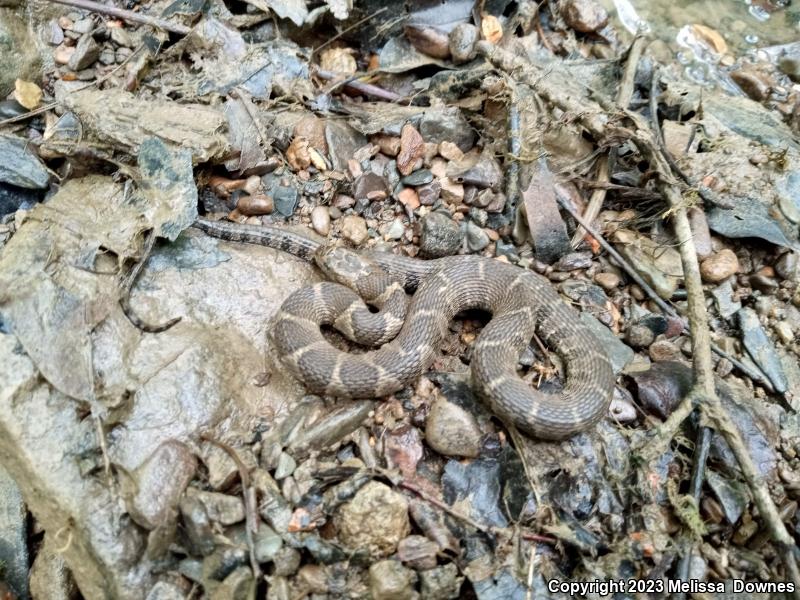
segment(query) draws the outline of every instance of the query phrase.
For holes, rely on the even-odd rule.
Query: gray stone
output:
[[[166,441],[159,446],[147,460],[134,472],[135,492],[129,496],[126,503],[131,517],[142,527],[151,530],[165,525],[176,518],[179,499],[196,472],[197,461],[187,446],[177,441]]]
[[[619,373],[633,360],[634,354],[633,350],[628,346],[622,342],[604,325],[595,317],[583,311],[580,316],[584,324],[587,325],[598,338],[598,342],[608,353],[614,373]]]
[[[166,581],[159,581],[152,587],[146,597],[146,600],[184,600],[186,596],[180,587],[173,583]]]
[[[395,218],[392,222],[385,234],[388,239],[395,240],[402,238],[405,232],[405,226],[401,218]]]
[[[294,458],[286,452],[282,452],[279,457],[274,477],[278,481],[290,476],[294,471],[296,467],[296,462]]]
[[[299,197],[297,189],[293,187],[276,186],[273,195],[274,207],[276,212],[287,218],[293,215],[298,203]]]
[[[283,545],[282,539],[272,528],[262,522],[259,526],[258,531],[254,534],[253,545],[255,557],[259,563],[265,563],[273,560]]]
[[[490,242],[490,238],[483,228],[474,223],[471,220],[466,222],[466,240],[469,251],[476,252],[484,249]]]
[[[70,57],[68,63],[69,68],[75,71],[80,71],[85,69],[92,65],[100,56],[101,49],[92,36],[87,34],[81,36],[76,46],[75,51]]]
[[[204,504],[194,495],[186,493],[181,500],[179,506],[184,531],[189,544],[188,548],[191,554],[203,556],[211,555],[216,546],[213,527]]]
[[[439,144],[444,141],[453,142],[464,152],[468,151],[475,145],[476,134],[457,107],[427,110],[421,118],[418,130],[426,142]]]
[[[420,169],[401,179],[401,182],[405,185],[414,187],[428,184],[432,182],[434,178],[433,173],[428,169]]]
[[[475,418],[472,414],[442,397],[437,396],[430,408],[426,421],[425,437],[430,447],[444,456],[478,457],[481,446],[481,431]]]
[[[420,238],[420,251],[426,258],[435,258],[453,255],[460,249],[464,235],[459,226],[445,211],[435,211],[426,215],[421,219]]]
[[[460,592],[464,577],[459,575],[458,568],[455,563],[450,562],[444,565],[419,573],[421,594],[422,598],[429,600],[454,600],[460,597]]]
[[[128,48],[132,48],[134,44],[130,34],[126,30],[121,27],[111,27],[110,30],[110,37],[112,42],[120,46]]]
[[[94,22],[92,18],[88,17],[77,20],[74,22],[70,30],[81,35],[86,34],[93,30],[94,26]]]
[[[194,496],[203,504],[210,519],[224,525],[231,525],[245,520],[245,511],[243,502],[241,497],[200,490],[191,489],[186,493]]]
[[[730,281],[725,281],[711,290],[713,296],[720,316],[727,319],[734,315],[742,306],[740,302],[733,300],[733,288]]]
[[[778,393],[784,393],[787,389],[788,383],[782,368],[781,362],[774,346],[763,328],[755,311],[744,307],[738,313],[740,327],[742,331],[742,341],[749,355],[769,379]]]
[[[655,334],[647,326],[635,323],[629,327],[626,333],[626,341],[632,346],[639,348],[644,348],[652,344],[655,339]]]
[[[7,471],[0,464],[0,561],[2,578],[19,597],[28,597],[28,563],[27,528],[26,524],[27,512],[20,489]]]
[[[0,181],[9,184],[27,189],[46,189],[49,183],[50,176],[44,165],[38,157],[32,150],[26,140],[13,135],[0,134]]]
[[[255,596],[255,582],[252,572],[249,567],[241,566],[227,576],[220,586],[217,587],[210,595],[210,600],[249,600]]]

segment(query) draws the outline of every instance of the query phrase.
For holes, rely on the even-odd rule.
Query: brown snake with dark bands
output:
[[[210,235],[229,241],[259,244],[282,250],[308,260],[314,259],[325,273],[340,283],[325,282],[297,290],[287,298],[276,315],[272,337],[280,356],[293,375],[315,393],[352,398],[374,398],[394,393],[421,375],[430,365],[453,317],[470,308],[488,311],[493,316],[474,344],[471,365],[473,385],[499,418],[540,439],[562,439],[591,427],[606,414],[616,382],[608,356],[598,340],[581,320],[578,312],[563,301],[547,279],[533,272],[489,258],[465,255],[428,260],[413,259],[382,252],[358,251],[323,244],[305,236],[279,228],[250,226],[199,219],[193,225]],[[516,374],[518,358],[536,332],[564,361],[567,380],[558,393],[544,393],[532,388]],[[334,347],[322,336],[320,325],[332,325],[352,340],[379,348],[360,354],[349,354]],[[363,300],[381,309],[377,314],[369,311]],[[409,301],[405,289],[417,291]]]

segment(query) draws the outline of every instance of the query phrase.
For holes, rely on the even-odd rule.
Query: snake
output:
[[[460,313],[473,308],[491,313],[491,318],[475,340],[470,358],[471,386],[500,420],[531,436],[545,440],[564,440],[597,424],[607,414],[616,382],[609,356],[599,339],[545,277],[516,265],[477,255],[459,255],[425,260],[374,250],[354,250],[279,227],[250,225],[197,218],[193,226],[218,239],[267,246],[318,264],[327,280],[290,293],[276,314],[270,336],[281,360],[292,375],[314,393],[343,398],[381,398],[398,391],[421,376],[434,361],[439,346],[448,333],[450,322]],[[518,360],[535,334],[562,359],[565,373],[563,387],[556,392],[533,389],[517,372]],[[323,333],[323,326],[333,327],[350,340],[371,348],[361,353],[345,352],[334,346]]]

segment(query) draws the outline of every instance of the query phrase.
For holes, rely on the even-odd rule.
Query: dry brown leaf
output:
[[[357,65],[351,49],[347,48],[330,48],[321,52],[320,57],[320,65],[323,70],[349,75],[354,74],[357,70]]]

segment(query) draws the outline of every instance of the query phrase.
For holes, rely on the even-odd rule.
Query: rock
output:
[[[243,521],[245,517],[244,505],[241,497],[206,491],[192,488],[186,493],[195,497],[203,504],[210,519],[224,525],[231,525]]]
[[[398,546],[397,556],[404,564],[416,570],[426,570],[436,567],[437,563],[437,556],[440,549],[438,544],[421,535],[411,535],[401,540]]]
[[[742,308],[738,313],[740,327],[742,331],[742,341],[745,348],[752,359],[757,364],[772,383],[776,392],[783,393],[787,390],[788,382],[782,368],[780,359],[772,342],[767,335],[755,311],[748,308]]]
[[[27,510],[19,488],[8,472],[0,464],[0,582],[5,581],[20,599],[28,596],[28,560],[29,556],[27,540]]]
[[[734,252],[728,249],[723,249],[704,260],[700,265],[700,272],[703,280],[712,283],[719,283],[731,276],[739,271],[739,265],[738,260]]]
[[[560,271],[570,271],[589,268],[592,264],[592,253],[588,251],[584,252],[571,252],[561,257],[554,266],[554,269]]]
[[[460,249],[464,235],[457,223],[451,219],[448,213],[441,211],[435,211],[426,215],[421,219],[420,234],[420,251],[426,258],[435,258],[453,255]]]
[[[389,194],[389,189],[385,178],[371,171],[367,171],[356,178],[353,184],[353,194],[356,200],[365,200],[372,201],[385,199]]]
[[[780,70],[796,83],[800,83],[800,55],[796,54],[792,55],[787,55],[778,59],[778,66]]]
[[[407,536],[410,530],[408,514],[408,503],[405,497],[384,484],[376,481],[371,481],[361,488],[351,500],[340,507],[333,520],[342,543],[353,549],[365,548],[372,554],[379,556],[388,556],[395,551],[400,540]]]
[[[242,547],[220,544],[211,555],[207,556],[203,561],[202,566],[202,579],[207,590],[213,586],[213,582],[218,581],[222,581],[229,575],[240,567],[247,564],[248,560],[248,554],[246,549]]]
[[[329,591],[328,578],[324,565],[306,564],[299,569],[297,576],[297,582],[301,588],[313,594],[325,594]]]
[[[468,250],[472,252],[476,252],[484,249],[490,243],[490,239],[485,230],[470,220],[466,224],[466,238]]]
[[[300,566],[301,556],[299,552],[293,548],[284,545],[276,554],[273,560],[274,570],[274,575],[287,577],[295,574]]]
[[[481,431],[474,416],[464,409],[450,402],[443,397],[437,396],[431,407],[426,420],[425,433],[426,440],[431,447],[442,455],[449,456],[478,457],[481,446]]]
[[[774,267],[776,272],[783,280],[794,281],[798,281],[799,272],[798,271],[798,252],[794,251],[790,251],[785,253],[779,258]]]
[[[403,222],[402,218],[398,217],[399,218],[395,218],[387,229],[385,234],[385,238],[389,240],[398,240],[402,238],[406,230],[405,226]]]
[[[50,175],[42,162],[32,149],[27,141],[19,137],[12,135],[0,134],[0,183],[5,183],[19,188],[36,190],[45,189],[49,186]]]
[[[167,581],[159,581],[151,588],[147,595],[145,600],[185,600],[186,596],[181,588],[177,584]]]
[[[454,600],[461,597],[461,588],[465,577],[459,575],[458,566],[451,562],[444,565],[428,570],[424,571],[419,574],[421,595],[425,600]]]
[[[57,551],[57,545],[52,540],[52,535],[45,534],[44,544],[39,549],[31,569],[29,583],[31,597],[35,600],[71,600],[78,597],[79,592],[70,571],[61,555]]]
[[[330,230],[331,219],[329,209],[325,206],[316,206],[311,212],[310,216],[312,227],[316,233],[323,236],[327,236],[329,234]]]
[[[132,37],[128,31],[121,27],[110,27],[110,39],[115,44],[127,48],[133,48],[134,44]]]
[[[83,34],[79,40],[72,55],[71,55],[67,64],[72,71],[80,71],[87,68],[93,64],[99,57],[101,49],[94,39],[92,35],[88,34]]]
[[[406,568],[399,562],[391,560],[385,560],[371,565],[369,569],[369,583],[372,600],[411,600],[417,597],[414,587],[418,576],[411,570]]]
[[[633,360],[634,354],[633,350],[628,346],[617,338],[613,333],[594,316],[583,311],[580,315],[581,321],[590,328],[597,337],[599,342],[606,350],[611,361],[613,372],[618,373]]]
[[[209,442],[201,444],[200,458],[205,465],[208,473],[208,484],[216,491],[223,491],[227,489],[240,477],[239,468],[233,457],[223,448]],[[257,462],[251,451],[246,448],[235,448],[238,456],[248,469],[255,468]]]
[[[480,38],[478,28],[469,23],[460,23],[453,28],[449,35],[449,47],[452,60],[454,64],[462,64],[474,59],[476,56],[475,44]]]
[[[224,580],[209,596],[210,600],[249,600],[255,596],[255,582],[252,572],[248,566],[241,566],[227,576]]]
[[[793,330],[791,326],[788,322],[784,321],[779,321],[774,324],[774,328],[780,340],[785,344],[790,344],[795,338]]]
[[[672,361],[665,361],[652,364],[649,370],[632,375],[637,389],[637,393],[640,403],[647,409],[663,419],[667,418],[691,388],[692,383],[691,372],[685,364]]]
[[[463,158],[464,154],[458,146],[452,142],[448,141],[442,141],[438,147],[438,152],[441,157],[451,161],[459,161]]]
[[[496,256],[500,257],[502,256],[508,259],[512,263],[516,263],[521,259],[514,244],[501,239],[496,242],[495,247]]]
[[[278,459],[278,463],[276,467],[274,477],[276,481],[280,481],[292,475],[297,465],[296,462],[292,456],[285,452],[281,452]]]
[[[401,130],[400,145],[400,151],[397,156],[397,167],[399,172],[403,175],[407,176],[414,170],[417,163],[424,155],[425,149],[425,143],[423,137],[412,124],[405,124]]]
[[[434,178],[433,173],[428,169],[421,169],[409,175],[402,178],[401,182],[405,185],[414,187],[428,184],[432,182]]]
[[[678,286],[683,276],[680,254],[676,249],[656,242],[634,231],[621,229],[613,232],[613,239],[618,244],[617,249],[626,259],[630,261],[643,278],[650,284],[661,297],[666,299],[670,298]]]
[[[41,81],[41,59],[36,49],[37,45],[30,36],[30,31],[24,20],[18,16],[17,12],[8,8],[0,8],[0,66],[0,98],[4,98],[14,90],[15,80]]]
[[[444,177],[439,180],[441,198],[446,202],[453,204],[459,204],[463,201],[465,192],[463,184],[454,181],[448,177]]]
[[[420,121],[419,131],[425,140],[438,144],[445,141],[451,142],[457,145],[462,152],[468,152],[474,145],[476,137],[475,133],[457,107],[449,107],[440,109],[426,110]]]
[[[723,318],[730,318],[742,307],[741,302],[733,300],[733,289],[731,281],[727,280],[722,283],[711,290],[711,293],[714,298],[719,315]]]
[[[416,189],[420,204],[427,206],[433,206],[440,196],[441,188],[440,180],[433,180],[431,183],[421,186]]]
[[[292,216],[297,206],[299,198],[298,190],[294,187],[277,186],[273,193],[274,208],[276,212],[285,217],[289,217]]]
[[[373,135],[370,139],[371,143],[375,144],[380,148],[380,152],[388,156],[395,157],[400,151],[400,138],[396,136],[392,136],[380,133]]]
[[[342,219],[341,232],[342,237],[351,242],[356,246],[359,246],[369,239],[369,235],[364,218],[357,215],[347,215]]]
[[[283,545],[282,539],[270,526],[260,522],[258,532],[254,534],[253,546],[254,552],[257,562],[262,563],[272,561],[277,555]]]
[[[184,531],[188,540],[190,553],[194,555],[207,556],[213,552],[216,546],[214,530],[205,506],[195,494],[185,494],[181,500],[179,505]]]
[[[126,502],[129,513],[136,523],[149,530],[166,525],[177,516],[176,510],[181,496],[195,474],[197,462],[195,457],[186,445],[177,441],[171,440],[162,443],[141,466],[137,468],[133,476],[136,492]]]
[[[607,291],[613,290],[619,286],[621,282],[620,277],[614,273],[610,272],[601,272],[595,274],[594,279],[595,282]]]
[[[604,27],[608,22],[609,17],[607,12],[599,3],[594,0],[567,0],[564,2],[559,3],[560,12],[567,25],[580,32],[585,33],[595,32]]]
[[[399,201],[410,210],[413,211],[420,207],[421,202],[415,188],[403,188],[397,195]]]
[[[643,348],[647,347],[652,344],[655,338],[655,334],[647,326],[635,323],[629,327],[626,333],[626,341],[634,347]]]

